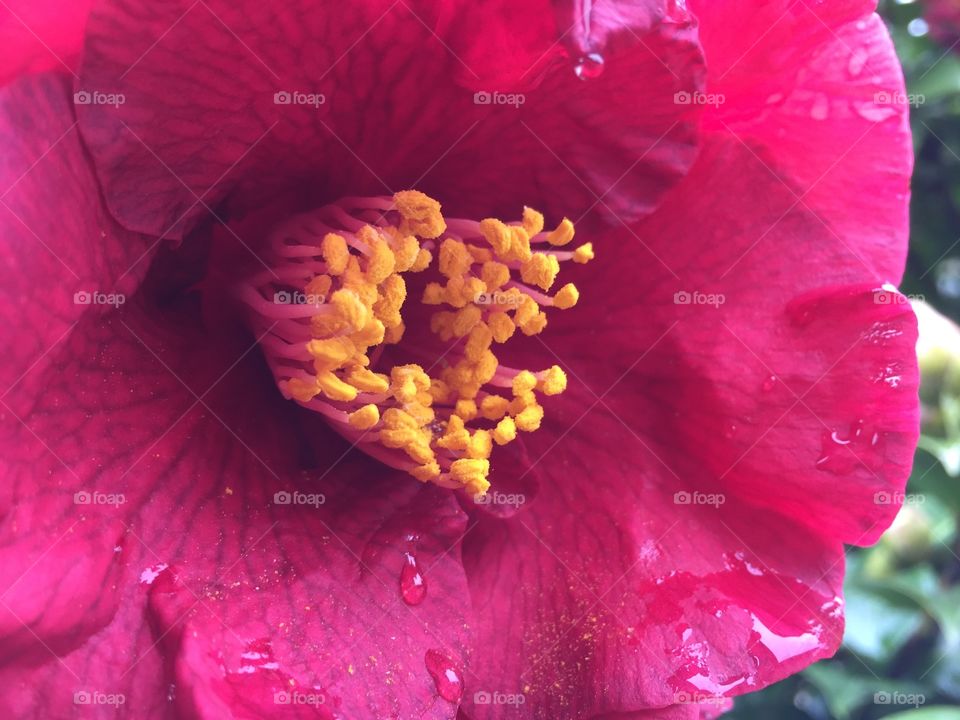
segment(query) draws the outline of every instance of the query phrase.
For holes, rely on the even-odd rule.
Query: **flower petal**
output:
[[[576,312],[556,314],[538,348],[553,354],[568,372],[570,390],[546,408],[549,425],[530,439],[533,466],[521,469],[541,476],[538,498],[509,520],[483,519],[466,541],[465,560],[476,607],[493,608],[482,617],[475,669],[488,692],[526,693],[528,718],[635,711],[677,703],[676,693],[736,694],[761,688],[836,650],[841,634],[842,541],[869,543],[891,522],[906,479],[917,434],[915,322],[901,295],[880,289],[882,279],[857,257],[890,257],[889,236],[851,237],[856,252],[837,240],[755,156],[778,168],[775,157],[728,136],[714,136],[690,173],[655,214],[626,232],[597,241],[597,258],[573,279],[583,290]]]
[[[695,154],[697,108],[674,103],[674,92],[699,89],[704,69],[692,21],[685,13],[650,12],[648,26],[603,31],[609,52],[601,75],[584,83],[575,75],[573,63],[553,63],[518,97],[510,87],[477,86],[488,66],[471,71],[471,64],[487,58],[462,57],[445,40],[448,32],[454,45],[466,26],[473,42],[504,37],[520,22],[541,48],[546,37],[563,34],[553,13],[539,12],[541,3],[517,4],[506,17],[470,9],[476,5],[376,0],[352,5],[349,13],[333,13],[324,4],[293,2],[268,14],[256,3],[177,3],[159,6],[115,0],[92,16],[80,90],[124,96],[123,104],[89,104],[80,109],[81,127],[106,185],[109,206],[126,226],[147,232],[180,234],[196,219],[228,198],[231,209],[246,210],[277,194],[298,193],[310,207],[348,195],[382,194],[415,186],[438,197],[455,214],[517,213],[524,202],[543,201],[546,210],[578,216],[593,208],[631,218],[650,212],[666,189],[684,174]],[[508,73],[515,83],[521,74],[515,57]],[[455,80],[465,73],[476,87],[466,87]],[[478,11],[484,24],[470,24]]]
[[[909,106],[901,68],[883,21],[872,13],[876,3],[853,0],[820,4],[781,1],[758,6],[739,2],[692,2],[701,24],[701,36],[709,65],[708,92],[724,98],[718,105],[706,105],[704,130],[723,135],[732,135],[752,148],[765,147],[775,159],[766,169],[791,188],[799,207],[807,207],[823,219],[834,239],[855,251],[861,238],[879,238],[874,252],[859,258],[885,280],[898,284],[905,264],[909,187],[913,156],[908,118]]]
[[[51,69],[71,73],[76,70],[83,42],[83,32],[93,0],[6,0],[0,8],[0,44],[5,50],[0,66],[0,87],[29,72],[40,72]]]
[[[457,704],[439,697],[427,653],[436,652],[462,676],[466,675],[470,609],[457,546],[465,521],[451,494],[386,473],[317,426],[299,426],[266,377],[251,343],[241,345],[191,326],[189,313],[166,317],[144,313],[132,305],[103,318],[86,317],[56,356],[57,371],[39,396],[15,390],[2,426],[3,472],[0,537],[0,634],[4,651],[2,701],[17,717],[66,717],[85,696],[92,705],[122,694],[126,711],[138,717],[256,718],[281,717],[385,716],[453,718]],[[429,588],[421,603],[410,607],[401,600],[400,575],[409,555],[417,560]]]
[[[77,130],[67,79],[52,74],[24,79],[0,89],[0,134],[6,139],[0,159],[0,269],[0,334],[6,354],[0,368],[0,385],[5,393],[34,362],[38,371],[50,361],[46,354],[84,314],[103,310],[92,293],[129,295],[136,288],[151,253],[145,238],[118,227],[100,202],[99,188]]]

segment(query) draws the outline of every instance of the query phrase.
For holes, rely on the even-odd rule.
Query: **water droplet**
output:
[[[863,420],[859,419],[850,425],[849,430],[827,430],[822,434],[821,445],[821,455],[814,466],[819,470],[841,475],[846,475],[861,467],[865,467],[873,471],[879,469],[885,459],[883,438],[880,433],[867,428]]]
[[[776,375],[770,375],[765,378],[761,386],[762,392],[770,392],[776,385],[778,379]]]
[[[436,650],[428,650],[425,656],[425,662],[427,669],[434,681],[438,694],[447,701],[454,703],[459,702],[463,691],[463,685],[461,673],[452,661],[443,652]]]
[[[848,61],[848,71],[852,77],[858,76],[862,71],[869,57],[868,53],[862,48],[857,48],[851,55]]]
[[[731,423],[726,426],[724,433],[724,436],[728,439],[732,439],[736,434],[738,429],[736,424]]]
[[[816,120],[825,120],[829,114],[829,101],[825,94],[818,93],[815,98],[810,113],[811,117]]]
[[[854,102],[853,106],[856,112],[863,118],[872,122],[881,122],[897,115],[898,113],[897,108],[889,104],[879,104],[875,102]]]
[[[168,568],[168,563],[160,563],[146,568],[140,573],[139,579],[141,584],[150,585]]]
[[[574,72],[577,77],[582,80],[590,80],[598,78],[602,75],[604,68],[604,59],[602,55],[596,52],[592,52],[578,59],[574,68]]]
[[[426,595],[427,588],[425,579],[422,574],[417,563],[416,557],[411,553],[404,553],[405,557],[400,575],[400,589],[402,598],[410,606],[421,604]]]
[[[819,637],[814,633],[806,632],[795,635],[781,635],[774,632],[763,623],[757,616],[753,614],[753,629],[759,636],[759,642],[771,652],[778,662],[784,662],[799,655],[810,652],[820,646]]]

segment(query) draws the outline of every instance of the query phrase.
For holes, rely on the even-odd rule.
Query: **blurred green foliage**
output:
[[[907,501],[896,522],[875,547],[849,550],[846,584],[847,628],[839,654],[763,691],[737,699],[735,711],[725,717],[738,720],[765,718],[808,720],[960,720],[960,544],[957,532],[960,506],[960,442],[960,358],[954,368],[937,367],[937,377],[924,375],[925,432],[908,486]],[[955,321],[960,320],[960,42],[952,51],[931,39],[920,1],[880,2],[880,12],[886,21],[903,64],[909,96],[913,96],[911,115],[916,163],[912,184],[911,245],[902,291],[919,297]]]

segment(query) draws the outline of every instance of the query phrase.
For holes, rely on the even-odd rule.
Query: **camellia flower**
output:
[[[910,144],[904,106],[876,101],[904,89],[888,35],[869,3],[444,3],[416,0],[331,4],[96,2],[82,34],[73,13],[46,12],[40,28],[14,6],[3,27],[20,38],[2,90],[3,366],[0,543],[1,706],[14,718],[104,717],[159,718],[693,718],[719,715],[736,695],[756,690],[835,652],[842,636],[843,543],[871,544],[895,516],[917,437],[915,320],[894,289],[905,263]]]

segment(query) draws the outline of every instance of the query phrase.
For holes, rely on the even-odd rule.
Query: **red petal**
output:
[[[485,691],[525,692],[529,718],[635,710],[672,704],[677,693],[734,694],[755,690],[835,651],[841,636],[842,541],[869,543],[890,523],[907,476],[917,432],[915,326],[911,311],[890,293],[873,294],[883,280],[860,258],[889,257],[887,237],[851,238],[856,251],[832,239],[820,218],[793,206],[795,198],[739,141],[718,136],[659,210],[627,233],[598,244],[598,259],[571,277],[583,290],[576,312],[556,314],[538,350],[550,350],[568,370],[572,389],[546,409],[554,424],[531,439],[533,466],[515,472],[539,472],[542,485],[537,500],[508,521],[484,520],[468,538],[465,555],[475,606],[493,609],[482,617],[476,670]],[[720,306],[676,301],[677,293],[724,296]],[[720,508],[692,503],[712,494],[723,494]]]
[[[102,320],[85,319],[56,356],[57,372],[38,396],[16,390],[2,425],[3,460],[0,635],[5,653],[0,704],[19,717],[64,717],[75,712],[74,692],[123,694],[128,711],[142,718],[191,717],[292,718],[291,704],[308,716],[453,718],[457,705],[441,698],[425,663],[428,651],[441,651],[464,677],[470,610],[457,546],[466,519],[451,494],[385,472],[315,425],[299,429],[250,348],[190,327],[187,316],[149,318],[130,306]],[[399,583],[407,552],[416,556],[430,588],[420,604],[409,608],[401,598]],[[76,492],[123,494],[123,504],[75,503]],[[287,504],[277,492],[308,494]]]
[[[475,11],[423,3],[364,2],[341,14],[317,3],[293,3],[265,18],[257,3],[182,3],[161,7],[114,0],[92,19],[80,88],[125,95],[122,106],[89,104],[81,109],[81,125],[107,189],[110,208],[130,227],[159,234],[175,224],[176,232],[228,196],[233,208],[249,209],[274,194],[300,193],[313,206],[342,196],[380,194],[414,186],[437,195],[454,214],[518,213],[523,202],[543,201],[543,209],[576,217],[592,208],[630,218],[650,212],[664,191],[680,178],[694,158],[696,109],[673,102],[674,92],[698,90],[702,82],[702,61],[691,20],[681,13],[651,13],[651,25],[603,35],[609,51],[603,75],[585,83],[574,76],[573,61],[555,64],[519,99],[489,94],[513,92],[510,87],[483,86],[483,97],[454,80],[459,74],[484,79],[487,65],[469,74],[469,62],[486,62],[486,56],[461,58],[445,39],[457,44],[465,23],[474,42],[504,37],[516,21],[540,41],[563,34],[552,13],[542,13],[538,2],[515,6],[508,18],[481,11],[482,23],[473,23]],[[314,94],[315,105],[275,104],[276,93]],[[509,74],[520,75],[514,57]]]
[[[51,69],[73,73],[77,66],[83,41],[83,32],[93,0],[5,0],[0,10],[0,46],[4,47],[4,54],[0,64],[0,85],[5,84],[28,72],[40,72]]]
[[[0,89],[0,135],[6,139],[0,158],[0,287],[4,299],[0,306],[0,332],[5,360],[0,366],[0,383],[5,391],[31,366],[39,372],[52,360],[48,353],[84,314],[101,312],[105,306],[81,302],[95,300],[93,293],[130,295],[136,287],[153,252],[145,239],[118,226],[102,205],[99,188],[77,130],[68,82],[60,76],[51,74],[18,81]]]
[[[846,244],[855,253],[859,244],[876,238],[875,251],[861,258],[879,277],[897,284],[903,271],[907,249],[909,183],[913,157],[908,118],[909,107],[901,69],[882,19],[871,13],[876,3],[850,0],[813,5],[782,0],[758,8],[754,2],[692,2],[701,24],[701,36],[709,65],[708,92],[721,95],[725,100],[715,107],[707,105],[703,124],[713,133],[735,137],[756,151],[769,172],[791,188],[799,208],[808,208],[822,218],[834,243]]]

